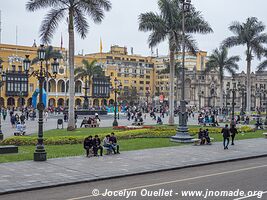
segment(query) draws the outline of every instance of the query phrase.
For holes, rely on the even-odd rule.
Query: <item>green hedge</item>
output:
[[[118,132],[116,132],[116,135],[119,140],[124,139],[141,138],[145,138],[149,137],[154,138],[160,138],[169,137],[175,135],[176,131],[176,129],[174,128],[158,127],[154,129],[144,129],[130,130]],[[82,144],[85,137],[83,136],[57,136],[53,137],[50,137],[44,138],[44,144],[47,145],[52,145],[75,144]],[[0,143],[2,145],[16,145],[21,146],[32,145],[36,145],[37,141],[37,138],[33,137],[25,136],[17,136],[15,137],[11,137],[4,140]],[[209,127],[203,127],[209,129],[210,134],[220,134],[221,132],[221,128]],[[253,130],[252,128],[248,127],[243,127],[238,131],[241,132],[252,132]],[[191,135],[195,135],[199,132],[199,128],[190,128],[189,131]],[[105,137],[106,133],[98,135],[102,139]]]

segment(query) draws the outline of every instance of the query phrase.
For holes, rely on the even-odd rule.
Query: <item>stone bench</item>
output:
[[[8,145],[10,146],[0,146],[0,154],[17,153],[18,153],[18,147],[13,145]]]
[[[202,140],[199,139],[192,139],[193,142],[195,146],[200,145],[200,141]],[[210,142],[212,142],[216,139],[213,138],[210,138]],[[210,144],[211,144],[212,143],[210,143]]]
[[[84,124],[85,128],[94,128],[99,127],[99,124],[95,123],[91,124]]]
[[[263,133],[263,134],[267,140],[267,133]]]

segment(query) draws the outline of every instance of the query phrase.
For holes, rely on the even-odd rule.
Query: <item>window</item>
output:
[[[110,76],[114,76],[114,73],[112,72],[111,71]]]
[[[147,79],[150,79],[150,76],[146,76]]]
[[[144,84],[144,81],[140,81],[140,84]]]
[[[65,71],[63,67],[60,67],[59,70],[59,74],[64,74],[64,70]]]
[[[129,80],[124,80],[124,84],[128,84],[129,82]]]

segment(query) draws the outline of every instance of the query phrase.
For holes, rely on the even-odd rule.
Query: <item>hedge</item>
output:
[[[130,130],[118,132],[116,132],[116,135],[119,140],[122,139],[145,138],[151,137],[152,138],[167,138],[176,134],[176,129],[174,128],[162,127],[158,127],[154,129],[144,129]],[[53,136],[55,137],[50,137],[44,138],[44,144],[47,145],[52,145],[75,144],[82,144],[85,137],[83,136]],[[2,145],[16,145],[20,146],[31,145],[36,145],[37,141],[37,138],[33,137],[23,136],[17,136],[15,137],[11,137],[4,140],[0,143]],[[211,127],[203,127],[209,129],[210,134],[220,134],[221,132],[221,128]],[[247,126],[241,128],[237,131],[242,132],[251,132],[254,130],[253,129]],[[199,128],[191,128],[190,127],[189,132],[191,135],[195,135],[199,132]],[[99,134],[99,136],[102,140],[104,138],[106,134]]]

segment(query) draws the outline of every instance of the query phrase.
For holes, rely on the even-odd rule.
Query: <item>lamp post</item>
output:
[[[194,138],[189,135],[187,124],[187,120],[188,116],[186,109],[186,105],[187,103],[185,100],[185,13],[190,11],[191,1],[192,0],[180,0],[180,2],[182,6],[182,70],[181,89],[181,99],[180,104],[179,121],[179,125],[177,129],[176,135],[171,137],[171,141],[176,142],[180,142],[185,143],[192,142],[192,138]]]
[[[115,95],[114,110],[114,116],[113,127],[118,126],[117,115],[117,95],[122,89],[122,84],[118,81],[116,77],[115,76],[114,83],[114,89],[111,85],[110,88],[112,92],[113,90]]]
[[[47,75],[52,78],[55,78],[57,73],[58,73],[58,68],[59,64],[56,57],[55,59],[54,57],[54,61],[52,64],[52,69],[53,75],[43,67],[43,63],[45,59],[45,50],[44,45],[41,45],[39,49],[37,50],[38,56],[38,58],[40,62],[40,69],[32,71],[29,75],[29,70],[31,62],[29,58],[29,55],[26,55],[26,57],[23,62],[24,69],[26,74],[30,77],[32,76],[37,77],[39,84],[39,103],[37,104],[37,108],[39,112],[39,116],[38,125],[39,123],[38,130],[38,136],[36,148],[34,154],[34,161],[46,161],[46,153],[45,148],[43,142],[43,112],[45,108],[45,106],[42,100],[43,92],[43,86],[45,79]]]
[[[235,120],[234,116],[235,117],[234,113],[235,109],[235,103],[236,93],[238,90],[237,86],[236,88],[236,83],[234,83],[235,79],[234,81],[234,77],[232,80],[232,87],[230,87],[229,83],[227,86],[227,91],[232,92],[232,108],[231,121],[231,125],[235,125]]]
[[[146,97],[147,107],[148,109],[149,100],[150,92],[147,88],[146,93]]]
[[[244,97],[246,89],[246,85],[245,84],[241,84],[239,81],[238,86],[238,91],[241,92],[241,101],[242,99],[241,108],[241,120],[244,121],[244,116],[245,112],[244,114],[245,106]]]
[[[260,102],[259,111],[261,112],[262,98],[263,89],[260,87],[256,87],[256,97],[260,98]]]
[[[1,76],[0,83],[0,96],[1,98],[1,94],[2,86],[3,86],[5,81],[6,81],[6,75],[4,71],[3,72],[3,67],[1,64],[0,69],[0,78]],[[0,102],[0,141],[3,140],[3,135],[1,127],[1,125],[2,119],[1,121],[2,113],[2,102]]]

